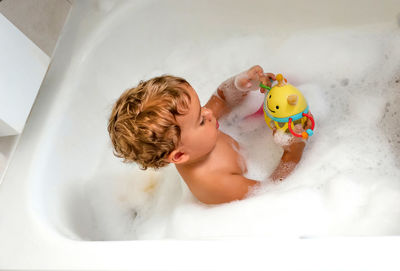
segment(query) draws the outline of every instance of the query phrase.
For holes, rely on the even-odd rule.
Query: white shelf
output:
[[[50,62],[50,58],[30,40],[4,16],[0,14],[0,35],[1,39],[0,46],[0,136],[16,135],[21,133],[31,109]]]
[[[15,136],[8,136],[0,137],[0,184],[1,184],[4,174],[7,168],[12,155],[16,147],[19,137],[19,135]]]

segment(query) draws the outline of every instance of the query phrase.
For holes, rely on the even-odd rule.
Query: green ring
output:
[[[259,86],[262,88],[269,90],[271,90],[271,87],[265,85],[261,83],[260,84]]]

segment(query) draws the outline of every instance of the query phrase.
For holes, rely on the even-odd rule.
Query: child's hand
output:
[[[264,73],[264,72],[261,66],[257,65],[252,67],[248,70],[244,72],[237,75],[234,82],[236,88],[241,91],[246,92],[253,91],[259,89],[262,94],[265,90],[259,86],[260,82],[270,87],[272,83],[271,80],[276,80],[274,74],[270,73]]]
[[[286,133],[279,131],[277,131],[277,129],[274,123],[272,121],[271,125],[273,132],[274,142],[278,145],[282,147],[286,152],[290,149],[291,145],[301,142],[305,142],[308,140],[302,138],[296,137],[290,134],[291,133]],[[310,119],[309,119],[304,123],[304,127],[302,124],[298,124],[294,125],[294,132],[298,134],[301,134],[308,129],[311,129],[312,125],[312,123]],[[312,116],[311,112],[309,114]]]
[[[257,65],[250,68],[250,69],[232,77],[223,82],[218,88],[214,96],[216,96],[221,100],[225,102],[228,108],[232,108],[242,102],[249,92],[255,90],[260,89],[260,92],[264,93],[264,90],[260,88],[260,83],[261,81],[264,85],[271,86],[272,83],[271,80],[275,80],[275,75],[270,73],[265,74],[261,66]]]
[[[276,144],[281,147],[285,151],[290,151],[293,145],[295,145],[299,143],[300,142],[305,142],[305,140],[301,138],[293,136],[292,134],[285,132],[281,131],[277,131],[276,127],[273,130],[273,137],[275,144]],[[304,130],[301,124],[298,124],[294,126],[294,131],[297,133],[302,133]]]
[[[274,74],[272,73],[265,73],[264,75],[260,77],[260,82],[265,85],[269,87],[273,87],[272,86],[273,81],[276,81],[276,78]],[[267,90],[263,88],[260,87],[260,92],[264,94]]]

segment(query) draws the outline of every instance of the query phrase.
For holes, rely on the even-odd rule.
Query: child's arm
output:
[[[218,119],[222,116],[227,113],[235,106],[241,103],[249,91],[258,90],[259,88],[261,92],[265,91],[259,87],[260,82],[266,85],[271,86],[271,80],[275,80],[274,74],[269,73],[265,74],[260,66],[257,65],[252,67],[248,70],[230,78],[225,81],[220,85],[215,93],[211,97],[205,106],[209,109],[213,111],[215,117]]]
[[[283,145],[284,152],[282,156],[279,164],[270,177],[274,181],[278,180],[281,181],[291,174],[294,169],[301,159],[306,143],[305,141],[301,139],[296,137],[292,137],[292,139],[288,145]],[[305,124],[304,128],[300,125],[296,125],[294,129],[295,129],[296,133],[300,134],[304,131],[311,128],[312,124],[309,119]],[[276,127],[273,132],[274,136],[276,132]]]
[[[281,181],[291,174],[300,160],[305,146],[305,142],[299,141],[297,141],[292,143],[285,148],[284,147],[284,152],[281,159],[279,164],[272,174],[271,174],[270,178],[274,181],[278,180]]]

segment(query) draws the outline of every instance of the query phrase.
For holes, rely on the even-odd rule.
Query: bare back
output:
[[[239,152],[239,145],[232,137],[220,131],[219,132],[216,145],[207,158],[193,165],[177,166],[178,171],[196,198],[203,202],[210,203],[217,203],[213,198],[221,198],[221,194],[225,193],[230,187],[235,186],[235,180],[234,176],[243,178],[244,180],[243,174],[247,172],[246,162]],[[246,185],[246,189],[249,183],[254,184],[257,182],[251,180],[245,179],[249,182]],[[247,189],[244,194],[247,194]]]

